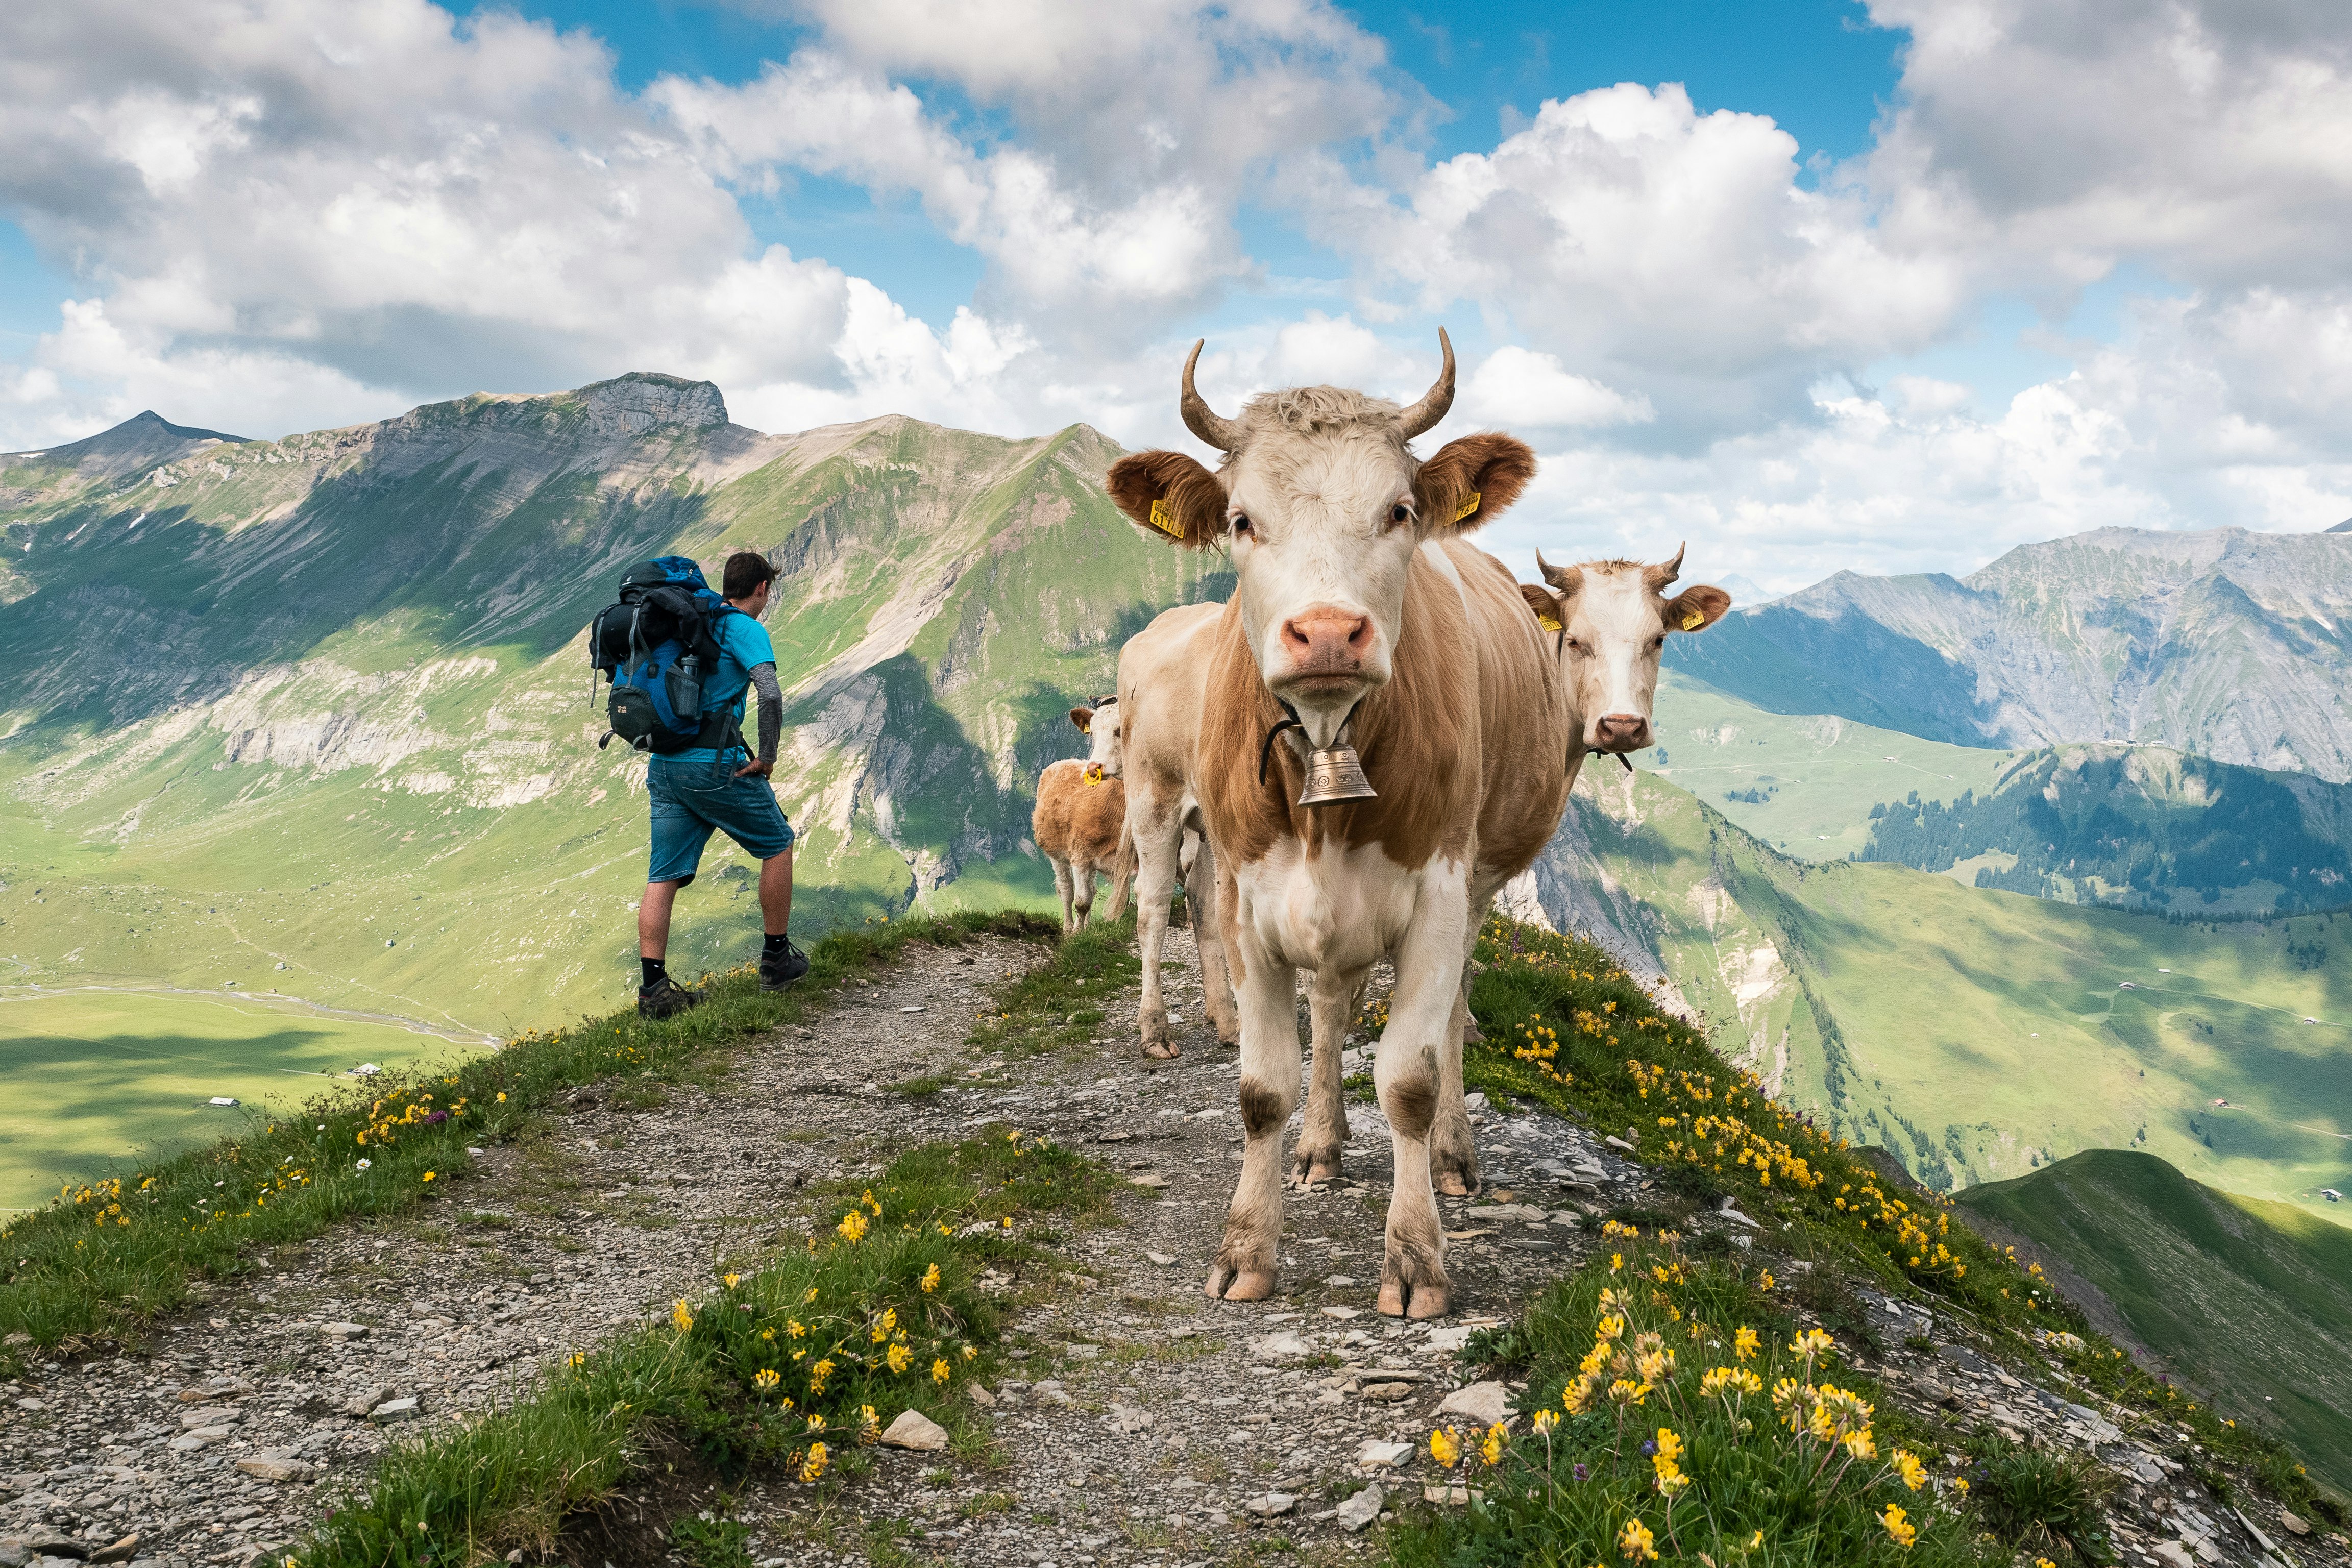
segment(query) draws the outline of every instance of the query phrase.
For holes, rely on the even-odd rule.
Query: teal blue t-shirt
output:
[[[720,616],[715,629],[721,651],[717,669],[706,679],[703,690],[704,713],[730,709],[739,726],[743,719],[751,668],[776,660],[772,641],[763,626],[751,615],[735,613]],[[660,760],[674,765],[698,764],[708,767],[720,760],[711,749],[704,748],[668,754]],[[741,748],[730,747],[726,756],[736,766],[750,758]]]

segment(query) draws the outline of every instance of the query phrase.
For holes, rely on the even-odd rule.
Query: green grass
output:
[[[909,1408],[957,1431],[964,1449],[985,1445],[962,1391],[991,1370],[1000,1312],[976,1283],[984,1268],[1019,1270],[1050,1256],[1025,1237],[1033,1223],[1097,1224],[1109,1215],[1116,1178],[1066,1149],[992,1131],[954,1145],[924,1145],[900,1154],[871,1185],[823,1205],[805,1245],[722,1276],[697,1299],[677,1301],[668,1319],[572,1357],[514,1405],[389,1450],[359,1487],[342,1496],[298,1560],[303,1568],[424,1568],[432,1562],[478,1562],[514,1548],[552,1552],[569,1516],[610,1494],[662,1450],[730,1480],[756,1469],[814,1489],[837,1488],[840,1462]],[[685,1544],[720,1556],[743,1540],[714,1520]]]
[[[1753,1075],[1729,1068],[1697,1029],[1672,1016],[1591,943],[1496,919],[1481,931],[1472,1002],[1486,1042],[1465,1049],[1465,1080],[1495,1096],[1533,1100],[1633,1144],[1657,1183],[1637,1209],[1620,1210],[1611,1223],[1671,1226],[1727,1194],[1765,1225],[1764,1241],[1812,1265],[1791,1298],[1858,1342],[1868,1342],[1867,1321],[1838,1281],[1848,1268],[1874,1278],[1883,1288],[1932,1298],[1979,1329],[2051,1347],[2074,1373],[2166,1429],[2183,1425],[2214,1455],[2249,1467],[2271,1493],[2334,1520],[2339,1505],[2320,1495],[2273,1427],[2232,1420],[2126,1357],[2047,1278],[2041,1264],[1989,1241],[1967,1222],[1969,1211],[1948,1198],[1884,1179],[1868,1151],[1832,1136],[1770,1097]],[[2330,1228],[2301,1218],[2315,1264],[2340,1256]],[[2293,1318],[2266,1331],[2291,1342],[2302,1323]],[[2288,1427],[2286,1436],[2315,1446],[2334,1436]],[[2296,1290],[2325,1290],[2305,1270]],[[2265,1306],[2241,1296],[2242,1310],[2257,1315]],[[2127,1207],[2116,1223],[2134,1224]]]
[[[1134,918],[1131,910],[1117,923],[1096,921],[1060,942],[1051,963],[1039,965],[996,990],[992,1009],[980,1018],[968,1042],[976,1053],[1011,1059],[1084,1047],[1109,1021],[1103,1003],[1140,975],[1140,963],[1132,952]]]
[[[1484,1495],[1458,1512],[1417,1512],[1390,1536],[1391,1561],[1404,1568],[1516,1563],[1576,1568],[1652,1552],[1667,1560],[1780,1568],[1904,1563],[1992,1568],[2010,1555],[1986,1544],[1933,1440],[1923,1442],[1873,1383],[1843,1368],[1840,1352],[1793,1344],[1794,1320],[1749,1271],[1686,1258],[1672,1235],[1638,1235],[1612,1226],[1616,1252],[1546,1289],[1514,1325],[1513,1348],[1528,1386],[1521,1406],[1532,1418],[1517,1438],[1484,1448],[1475,1429],[1458,1434],[1465,1481]],[[1804,1403],[1775,1400],[1784,1378],[1822,1402],[1822,1426],[1812,1428]]]
[[[41,1348],[119,1341],[185,1301],[190,1279],[237,1273],[258,1248],[301,1240],[346,1217],[405,1211],[425,1204],[459,1204],[470,1161],[464,1149],[513,1134],[534,1110],[574,1085],[614,1077],[656,1085],[764,1030],[805,1016],[849,976],[887,959],[916,940],[956,943],[984,931],[1043,939],[1051,923],[1016,911],[994,916],[967,914],[867,926],[835,933],[813,946],[811,974],[787,994],[763,994],[748,968],[715,979],[705,1004],[667,1022],[648,1022],[627,1011],[567,1029],[524,1034],[501,1050],[427,1077],[376,1080],[366,1089],[326,1095],[284,1118],[249,1127],[242,1134],[112,1175],[90,1175],[57,1202],[0,1226],[0,1336],[23,1331]]]
[[[327,1015],[267,996],[115,992],[60,996],[52,994],[0,995],[0,1077],[10,1088],[0,1108],[0,1211],[36,1206],[55,1193],[65,1170],[87,1171],[117,1158],[153,1157],[243,1128],[250,1115],[285,1111],[360,1063],[372,1062],[394,1072],[457,1060],[479,1049],[396,1025]],[[243,1110],[209,1107],[215,1096],[238,1099]]]
[[[1594,791],[1580,784],[1576,811],[1595,865],[1579,856],[1559,868],[1581,879],[1606,875],[1644,910],[1616,927],[1619,940],[1653,952],[1720,1050],[1782,1100],[1843,1136],[1887,1148],[1918,1177],[1940,1187],[2013,1177],[2086,1148],[2143,1148],[2199,1180],[2251,1196],[2289,1202],[2337,1224],[2352,1216],[2317,1194],[2352,1184],[2352,915],[2199,927],[1967,887],[1894,864],[1802,864],[1775,853],[1711,807],[1652,774]]]
[[[2075,1156],[2020,1179],[1969,1190],[1961,1204],[2066,1268],[2098,1294],[2101,1318],[2172,1367],[2209,1402],[2238,1420],[2259,1420],[2288,1434],[2324,1482],[2352,1493],[2352,1235],[2286,1205],[2237,1198],[2191,1181],[2151,1155],[2100,1150]]]
[[[1636,761],[1705,802],[1760,839],[1806,861],[1838,859],[1864,848],[1870,837],[1870,807],[1917,793],[1923,800],[1952,800],[1969,788],[1981,795],[2021,754],[2017,752],[1958,746],[1827,715],[1798,716],[1770,712],[1678,670],[1663,670],[1653,710],[1659,744]],[[1761,801],[1729,798],[1762,794]]]

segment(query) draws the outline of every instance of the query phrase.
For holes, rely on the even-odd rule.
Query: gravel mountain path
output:
[[[805,1235],[815,1184],[875,1173],[903,1147],[1001,1122],[1071,1145],[1128,1175],[1118,1222],[1058,1244],[1067,1264],[1045,1288],[1022,1286],[1003,1368],[982,1412],[994,1439],[980,1456],[875,1451],[867,1473],[831,1493],[756,1477],[735,1495],[633,1489],[570,1549],[588,1568],[688,1560],[663,1527],[698,1507],[742,1520],[760,1568],[838,1563],[1202,1564],[1279,1555],[1335,1563],[1369,1555],[1379,1500],[1420,1500],[1441,1479],[1421,1446],[1440,1406],[1485,1408],[1510,1392],[1492,1384],[1463,1389],[1454,1352],[1598,1246],[1594,1217],[1639,1196],[1648,1179],[1591,1132],[1543,1112],[1502,1116],[1474,1101],[1485,1194],[1444,1201],[1457,1313],[1437,1325],[1393,1323],[1374,1311],[1388,1186],[1387,1132],[1375,1105],[1353,1100],[1344,1178],[1287,1197],[1280,1293],[1264,1303],[1213,1302],[1202,1291],[1240,1158],[1236,1056],[1204,1026],[1187,933],[1169,940],[1169,1002],[1180,1060],[1147,1062],[1131,1039],[1132,987],[1104,997],[1098,1036],[1085,1048],[1014,1060],[983,1060],[964,1043],[992,987],[1038,962],[1034,945],[994,938],[948,950],[918,942],[813,1021],[753,1041],[701,1085],[585,1089],[523,1141],[484,1151],[422,1211],[282,1250],[268,1270],[215,1289],[194,1316],[163,1326],[140,1351],[75,1366],[52,1363],[0,1395],[0,1567],[80,1559],[173,1568],[251,1563],[295,1546],[337,1491],[386,1443],[509,1398],[545,1366],[709,1287],[718,1260]],[[1927,1405],[1967,1398],[2021,1433],[2079,1420],[2080,1407],[2007,1394],[1990,1370],[1933,1355],[1881,1371]],[[1949,1328],[1901,1303],[1868,1297],[1894,1342]],[[1746,1246],[1745,1221],[1703,1216]],[[914,1095],[898,1087],[941,1077],[950,1086]]]

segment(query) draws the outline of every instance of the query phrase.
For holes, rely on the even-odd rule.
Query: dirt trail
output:
[[[68,1538],[83,1554],[134,1533],[133,1561],[158,1568],[248,1563],[297,1543],[337,1486],[413,1426],[389,1419],[382,1401],[413,1398],[428,1424],[486,1408],[551,1362],[709,1287],[716,1257],[805,1235],[814,1183],[875,1173],[901,1148],[999,1121],[1053,1137],[1130,1175],[1119,1222],[1068,1241],[1056,1294],[1022,1299],[992,1407],[992,1462],[877,1451],[872,1470],[821,1504],[805,1487],[755,1479],[731,1502],[762,1568],[835,1563],[1190,1564],[1251,1560],[1276,1549],[1335,1563],[1371,1552],[1335,1505],[1366,1479],[1414,1497],[1437,1476],[1420,1445],[1458,1377],[1453,1352],[1477,1325],[1503,1318],[1598,1243],[1588,1216],[1637,1196],[1647,1179],[1582,1130],[1546,1113],[1504,1115],[1473,1105],[1486,1193],[1475,1203],[1444,1199],[1457,1313],[1438,1325],[1392,1323],[1374,1311],[1388,1186],[1387,1137],[1376,1106],[1353,1100],[1344,1179],[1287,1198],[1280,1293],[1265,1303],[1218,1303],[1201,1293],[1241,1156],[1235,1058],[1203,1025],[1188,936],[1171,932],[1168,998],[1182,1058],[1148,1063],[1131,1039],[1132,988],[1103,999],[1107,1021],[1087,1048],[1004,1063],[975,1081],[966,1036],[991,987],[1038,961],[1037,947],[993,939],[952,951],[919,944],[813,1021],[751,1043],[704,1088],[583,1089],[540,1134],[485,1152],[422,1214],[344,1230],[279,1256],[273,1271],[216,1289],[194,1317],[163,1327],[146,1352],[73,1368],[49,1363],[0,1402],[0,1568]],[[1950,1324],[1865,1291],[1894,1363],[1875,1369],[1911,1403],[1968,1407],[2023,1441],[2110,1442],[2100,1418],[1942,1343]],[[670,1554],[650,1528],[717,1500],[646,1493],[622,1497],[596,1556],[627,1568]],[[2109,1462],[2146,1467],[2150,1531],[2205,1519],[2141,1451],[2125,1444]],[[916,1098],[893,1086],[942,1073],[960,1081]],[[1721,1215],[1701,1215],[1691,1226],[1748,1237]]]

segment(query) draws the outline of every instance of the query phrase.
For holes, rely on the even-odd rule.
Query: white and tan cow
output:
[[[1205,669],[1225,606],[1201,603],[1164,611],[1123,647],[1118,662],[1118,709],[1124,716],[1128,830],[1136,856],[1137,934],[1142,972],[1138,1023],[1144,1054],[1170,1059],[1181,1054],[1169,1029],[1160,968],[1173,888],[1182,879],[1198,954],[1204,1011],[1223,1042],[1239,1038],[1238,1018],[1226,974],[1220,923],[1215,917],[1214,857],[1205,847],[1193,776]]]
[[[1070,720],[1090,741],[1090,754],[1086,763],[1066,760],[1048,764],[1040,776],[1033,815],[1033,840],[1054,868],[1065,932],[1083,928],[1091,914],[1097,876],[1109,878],[1111,888],[1107,918],[1115,921],[1124,910],[1134,862],[1126,834],[1120,710],[1114,699],[1105,699],[1095,707],[1072,709]]]
[[[1648,747],[1654,741],[1653,708],[1664,641],[1670,634],[1701,632],[1719,621],[1732,605],[1731,595],[1715,585],[1694,585],[1669,600],[1662,591],[1677,579],[1685,552],[1680,548],[1670,561],[1651,564],[1624,560],[1594,561],[1567,567],[1554,567],[1536,554],[1547,587],[1521,584],[1522,595],[1552,641],[1564,678],[1563,695],[1588,752],[1623,754]]]
[[[1379,1301],[1383,1311],[1425,1319],[1449,1310],[1443,1237],[1432,1179],[1432,1150],[1472,1157],[1460,1080],[1461,983],[1477,910],[1536,856],[1559,822],[1569,745],[1553,650],[1507,571],[1459,537],[1507,509],[1535,471],[1530,449],[1507,435],[1472,435],[1419,461],[1406,444],[1442,418],[1452,400],[1454,365],[1449,343],[1439,382],[1411,408],[1330,386],[1296,389],[1255,397],[1236,420],[1216,416],[1196,394],[1187,362],[1181,406],[1189,427],[1230,456],[1216,474],[1176,452],[1136,453],[1110,469],[1109,493],[1132,520],[1189,547],[1228,547],[1238,579],[1205,663],[1193,784],[1218,865],[1221,916],[1241,1016],[1244,1167],[1207,1290],[1228,1299],[1263,1299],[1274,1289],[1281,1211],[1281,1132],[1299,1094],[1297,973],[1314,971],[1309,1016],[1318,1037],[1336,1037],[1371,964],[1392,956],[1398,977],[1375,1069],[1376,1094],[1391,1126],[1394,1176]],[[1378,798],[1301,808],[1306,750],[1352,743]],[[1335,1166],[1345,1125],[1309,1121],[1300,1142],[1309,1163]],[[1330,1090],[1313,1099],[1338,1114],[1336,1052]]]

